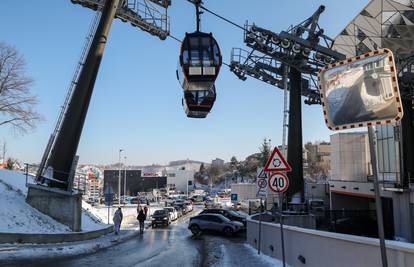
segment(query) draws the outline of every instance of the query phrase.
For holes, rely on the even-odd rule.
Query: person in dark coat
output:
[[[145,217],[147,217],[148,211],[148,206],[146,206],[145,205],[144,210]]]
[[[143,210],[144,209],[140,209],[139,213],[137,217],[137,218],[139,222],[140,234],[143,234],[144,230],[144,224],[146,219],[146,215]]]

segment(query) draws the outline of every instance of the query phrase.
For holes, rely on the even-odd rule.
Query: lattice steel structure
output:
[[[170,22],[166,12],[168,7],[171,5],[171,0],[122,0],[123,2],[118,8],[115,17],[122,20],[124,22],[130,22],[132,26],[137,27],[153,35],[157,36],[164,41],[168,37],[170,30]],[[105,0],[71,0],[72,3],[81,5],[95,11],[100,10],[104,7]]]
[[[283,89],[283,65],[295,68],[303,74],[301,94],[309,98],[304,103],[311,104],[320,104],[319,93],[317,89],[316,76],[318,68],[323,66],[336,60],[343,59],[344,55],[332,50],[333,43],[333,39],[325,35],[323,29],[320,28],[318,22],[319,16],[324,10],[324,6],[321,6],[312,16],[303,22],[287,31],[282,31],[278,33],[260,27],[254,24],[250,25],[246,22],[244,34],[244,43],[252,49],[249,51],[238,48],[232,49],[230,68],[240,79],[245,80],[247,75],[268,83]]]
[[[290,200],[294,195],[300,194],[300,202],[304,201],[303,161],[301,149],[296,149],[302,146],[302,135],[301,96],[306,96],[305,104],[320,104],[321,102],[316,80],[318,69],[326,64],[346,58],[342,53],[332,50],[333,40],[324,34],[324,30],[318,24],[320,14],[324,11],[325,7],[321,5],[312,16],[296,26],[279,33],[253,25],[246,24],[244,28],[244,43],[252,50],[248,51],[238,48],[232,50],[230,69],[238,77],[243,80],[250,76],[280,88],[288,87],[289,91],[289,122],[287,159],[292,168],[292,172],[288,173],[290,184],[287,195]],[[285,68],[290,68],[289,73],[285,72]]]

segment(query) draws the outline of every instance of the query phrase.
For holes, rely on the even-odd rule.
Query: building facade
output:
[[[167,181],[167,185],[168,185],[174,188],[176,192],[182,192],[186,193],[191,191],[194,187],[194,177],[195,171],[191,170],[168,170],[166,171]]]
[[[117,196],[118,194],[119,177],[121,177],[121,196],[125,195],[130,196],[136,196],[140,192],[149,192],[154,189],[165,188],[167,184],[167,176],[142,176],[141,170],[121,170],[121,175],[119,176],[119,170],[104,170],[104,192],[109,185]],[[126,191],[124,191],[125,185],[126,182]]]

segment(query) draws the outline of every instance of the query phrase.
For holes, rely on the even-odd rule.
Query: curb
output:
[[[35,261],[68,258],[76,256],[87,255],[95,253],[103,249],[108,248],[129,240],[139,235],[139,231],[133,230],[123,230],[126,231],[131,231],[123,236],[118,237],[112,234],[108,234],[99,238],[94,239],[83,242],[76,242],[76,244],[72,244],[71,242],[65,243],[58,243],[50,245],[40,246],[37,244],[33,244],[33,246],[27,246],[20,248],[10,243],[10,247],[0,247],[0,266],[7,264],[26,263]],[[101,241],[98,239],[109,238]]]

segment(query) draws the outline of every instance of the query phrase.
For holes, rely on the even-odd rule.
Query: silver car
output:
[[[243,224],[236,221],[232,221],[220,214],[201,214],[191,218],[189,223],[188,230],[189,228],[194,235],[201,235],[202,232],[207,231],[212,231],[221,232],[228,236],[233,235],[244,228]]]

